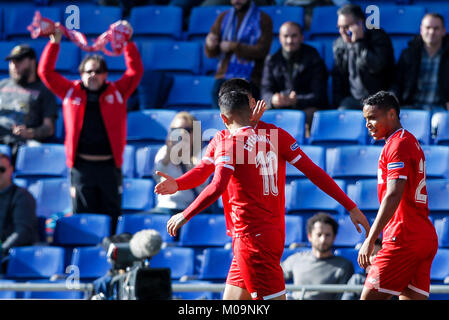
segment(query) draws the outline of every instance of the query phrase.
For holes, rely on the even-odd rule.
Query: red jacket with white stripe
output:
[[[100,109],[111,147],[115,163],[118,168],[122,166],[124,149],[126,145],[127,125],[127,113],[126,104],[127,100],[137,87],[143,74],[143,66],[141,58],[137,48],[134,42],[128,42],[125,48],[124,53],[125,61],[127,69],[121,78],[114,82],[105,81],[108,85],[106,89],[100,96]],[[65,144],[68,168],[72,168],[74,164],[80,135],[83,123],[87,97],[86,93],[81,86],[81,80],[71,81],[54,70],[60,47],[58,43],[53,43],[49,42],[42,53],[38,68],[38,75],[47,87],[55,94],[63,100],[63,116],[66,133],[65,140]]]

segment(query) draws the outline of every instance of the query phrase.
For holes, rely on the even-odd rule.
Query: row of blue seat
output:
[[[198,254],[191,248],[165,247],[150,260],[150,267],[159,268],[170,268],[172,280],[177,280],[184,276],[204,280],[222,282],[226,277],[233,256],[232,250],[220,248],[207,248]],[[51,276],[63,274],[64,249],[59,247],[32,246],[15,248],[11,250],[8,268],[4,279],[0,281],[24,281],[28,280],[48,281]],[[91,247],[75,248],[71,263],[78,268],[80,280],[86,282],[103,276],[111,266],[106,258],[106,253],[103,247]],[[431,269],[431,282],[436,283],[443,283],[449,275],[448,261],[449,257],[449,249],[440,248],[437,253]],[[358,250],[350,248],[336,249],[334,253],[339,256],[343,256],[353,263],[355,272],[363,273],[362,269],[358,266],[357,259]],[[309,251],[308,247],[290,250],[286,249],[283,254],[282,261],[292,254],[299,252]],[[199,268],[195,270],[196,259],[201,259]]]
[[[272,123],[284,129],[297,139],[299,144],[321,145],[329,147],[347,144],[365,145],[374,143],[365,126],[366,122],[361,111],[355,110],[324,110],[315,112],[313,117],[310,135],[309,139],[305,139],[305,113],[298,110],[280,110],[266,110],[261,120]],[[428,111],[403,109],[400,116],[401,122],[406,129],[413,133],[420,143],[424,145],[435,144],[442,145],[449,144],[449,112],[440,112],[433,114]],[[167,136],[170,123],[177,111],[175,110],[148,109],[128,113],[128,143],[133,144],[134,142],[163,143]],[[203,141],[208,141],[216,131],[224,129],[218,110],[204,109],[200,111],[196,109],[191,109],[191,113],[201,122],[201,129],[203,133]],[[432,125],[438,128],[435,137],[432,136]]]

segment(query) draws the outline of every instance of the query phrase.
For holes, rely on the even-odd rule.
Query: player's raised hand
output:
[[[182,213],[179,213],[172,216],[167,223],[167,230],[168,234],[174,237],[175,235],[176,237],[177,232],[181,226],[185,224],[187,221],[184,217]]]
[[[154,192],[157,194],[163,195],[172,194],[176,193],[178,190],[178,185],[174,178],[169,175],[164,173],[160,171],[156,171],[155,173],[160,176],[166,179],[167,180],[162,181],[155,186]]]
[[[366,217],[360,210],[358,207],[356,207],[350,211],[350,218],[352,222],[360,234],[362,231],[359,225],[360,224],[364,228],[366,232],[365,234],[368,235],[370,230],[370,226],[368,221]]]
[[[251,119],[251,123],[254,127],[256,125],[262,116],[266,109],[266,104],[264,100],[258,100],[252,112]]]

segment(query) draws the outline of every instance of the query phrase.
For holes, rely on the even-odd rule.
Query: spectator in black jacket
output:
[[[267,56],[264,66],[261,85],[261,92],[263,100],[267,103],[268,108],[275,108],[303,110],[306,114],[306,132],[309,130],[313,114],[316,110],[320,109],[327,108],[328,104],[327,95],[327,80],[328,76],[326,67],[324,62],[315,48],[303,43],[304,38],[301,27],[297,23],[288,21],[281,26],[279,36],[281,47],[275,54]]]
[[[408,47],[403,50],[399,59],[397,68],[395,81],[392,90],[398,98],[402,106],[410,108],[417,108],[429,110],[434,112],[438,111],[449,110],[449,37],[446,33],[444,19],[441,15],[434,13],[427,13],[422,20],[420,30],[420,35],[409,42]]]
[[[366,29],[365,24],[365,14],[358,5],[348,4],[340,8],[337,13],[338,17],[337,25],[341,36],[333,43],[334,67],[332,71],[333,95],[333,103],[335,107],[355,109],[362,109],[361,101],[369,95],[373,94],[381,90],[386,90],[390,87],[394,74],[395,61],[393,48],[389,36],[381,29]]]
[[[38,225],[36,213],[36,202],[32,195],[25,189],[17,186],[12,182],[13,168],[11,164],[10,159],[7,155],[0,153],[0,240],[1,244],[0,249],[0,257],[8,254],[8,250],[13,247],[20,246],[32,245],[38,241]]]

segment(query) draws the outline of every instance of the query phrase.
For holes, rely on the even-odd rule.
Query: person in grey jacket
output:
[[[370,95],[382,90],[388,90],[394,77],[395,60],[393,48],[391,40],[384,30],[380,29],[367,29],[365,26],[365,14],[358,5],[348,4],[340,8],[337,13],[338,17],[337,23],[340,35],[333,44],[334,66],[332,72],[332,78],[333,106],[336,108],[362,110],[362,100]]]
[[[282,262],[285,280],[293,278],[294,285],[342,284],[346,284],[354,273],[354,268],[352,262],[341,256],[334,256],[333,251],[333,246],[338,230],[338,224],[328,213],[318,213],[310,218],[307,222],[307,231],[308,239],[312,246],[312,250],[295,253]],[[306,300],[337,300],[341,299],[342,293],[334,293],[306,291],[303,298]],[[301,299],[301,292],[293,292],[293,298],[297,299]]]
[[[38,241],[38,225],[36,211],[36,202],[33,196],[25,189],[16,185],[12,181],[13,168],[8,156],[0,152],[0,237],[1,243],[0,256],[7,255],[9,249],[13,247],[32,245]]]

